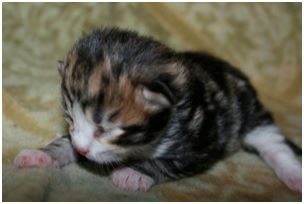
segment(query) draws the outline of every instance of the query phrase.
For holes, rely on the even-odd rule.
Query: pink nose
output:
[[[77,148],[78,153],[83,156],[84,156],[90,151],[88,149],[82,148]]]

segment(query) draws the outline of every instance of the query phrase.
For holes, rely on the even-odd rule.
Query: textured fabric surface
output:
[[[82,33],[100,26],[116,26],[137,31],[142,34],[151,36],[177,50],[206,50],[227,60],[248,75],[266,106],[272,111],[277,122],[286,136],[299,145],[301,144],[301,3],[263,3],[259,4],[247,3],[76,3],[3,3],[3,136],[2,140],[3,166],[3,201],[10,201],[301,201],[301,195],[290,191],[258,157],[245,152],[240,152],[219,163],[208,172],[189,178],[156,186],[147,193],[130,193],[119,190],[112,185],[109,176],[90,171],[76,164],[70,165],[62,169],[36,169],[18,170],[11,165],[15,156],[21,149],[42,147],[53,140],[56,136],[66,132],[66,126],[61,113],[59,100],[60,82],[56,67],[56,60],[62,59],[65,53]]]

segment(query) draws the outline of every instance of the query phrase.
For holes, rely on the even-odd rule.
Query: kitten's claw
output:
[[[132,168],[125,167],[120,169],[114,170],[114,171],[111,176],[113,182],[116,187],[129,191],[148,191],[154,183],[154,180],[150,177],[146,175],[132,169]]]
[[[22,150],[16,157],[14,161],[14,165],[19,168],[25,168],[42,167],[40,168],[47,167],[57,167],[58,165],[56,161],[52,159],[49,155],[40,150]]]

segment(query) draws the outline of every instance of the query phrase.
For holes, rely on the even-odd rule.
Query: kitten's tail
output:
[[[278,177],[292,190],[302,192],[302,169],[301,164],[297,159],[295,154],[301,155],[302,150],[290,141],[283,136],[280,132],[277,126],[273,125],[268,125],[266,126],[261,126],[257,127],[247,134],[244,139],[244,143],[247,147],[252,148],[257,151],[264,160],[275,172]]]

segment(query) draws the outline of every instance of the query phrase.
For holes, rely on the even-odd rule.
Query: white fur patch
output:
[[[254,130],[247,134],[244,141],[245,141],[245,143],[254,147],[256,146],[260,146],[261,147],[270,145],[274,143],[281,142],[285,139],[284,138],[280,133],[279,130],[276,126],[272,125],[267,125],[269,126],[264,126],[255,128]]]
[[[110,137],[114,138],[119,136],[123,134],[125,131],[119,128],[115,128],[115,129],[110,130],[108,133]]]
[[[95,141],[91,144],[90,148],[90,152],[85,156],[89,159],[98,163],[102,164],[114,162],[114,163],[117,162],[121,161],[121,158],[115,154],[115,150],[112,146],[108,145],[105,143],[102,144],[96,141]]]
[[[72,136],[73,143],[77,148],[81,148],[88,149],[94,138],[94,136],[95,126],[88,121],[79,104],[80,103],[74,102],[72,109],[72,114],[74,125],[74,129],[72,133],[71,132]]]
[[[245,144],[254,148],[258,151],[260,155],[270,167],[272,167],[275,172],[280,179],[291,189],[297,191],[302,191],[302,168],[300,163],[295,156],[291,148],[284,143],[284,138],[277,127],[273,125],[269,125],[256,128],[247,135],[244,140]]]
[[[97,129],[95,125],[89,120],[87,118],[79,104],[80,103],[74,103],[72,109],[72,115],[74,124],[74,129],[72,133],[71,132],[73,146],[77,149],[85,149],[89,150],[85,156],[89,159],[94,161],[98,163],[103,163],[119,161],[122,159],[116,153],[124,153],[124,149],[110,143],[110,141],[124,133],[122,129],[118,127],[114,124],[104,120],[101,125],[104,127],[105,132],[102,133],[100,137],[95,138],[94,135],[95,130]]]

